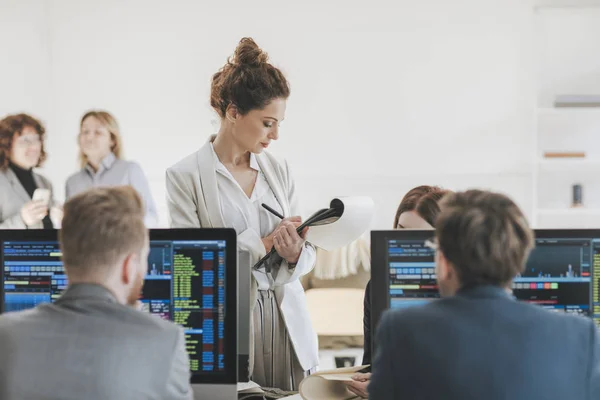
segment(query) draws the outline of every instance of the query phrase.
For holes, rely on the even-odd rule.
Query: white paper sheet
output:
[[[328,251],[348,245],[355,240],[369,228],[374,214],[374,202],[370,197],[362,196],[337,197],[344,205],[344,211],[340,219],[330,224],[310,227],[306,240],[316,246]]]

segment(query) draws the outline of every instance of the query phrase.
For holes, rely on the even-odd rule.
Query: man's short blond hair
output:
[[[91,278],[108,275],[112,266],[116,264],[124,257],[129,254],[142,251],[148,240],[148,231],[144,224],[144,215],[145,211],[142,199],[131,186],[120,186],[116,187],[91,189],[76,196],[67,201],[64,206],[64,215],[59,236],[63,262],[68,275],[80,279]]]

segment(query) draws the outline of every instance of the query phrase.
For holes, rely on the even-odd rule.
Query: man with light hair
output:
[[[590,318],[553,313],[538,306],[518,301],[511,296],[511,285],[515,276],[523,272],[530,252],[534,244],[534,235],[521,211],[511,199],[500,194],[476,190],[446,195],[440,204],[441,211],[436,222],[435,238],[427,243],[436,251],[436,273],[441,299],[422,306],[385,312],[377,330],[376,351],[371,382],[368,389],[371,400],[401,400],[434,399],[459,400],[529,400],[533,399],[556,400],[585,400],[598,399],[600,395],[600,342],[594,322]]]
[[[142,201],[132,187],[118,187],[91,189],[70,199],[64,206],[64,216],[59,236],[63,262],[70,286],[54,304],[43,304],[31,310],[0,315],[0,398],[4,400],[25,399],[29,400],[56,399],[68,400],[123,399],[191,399],[190,372],[183,330],[173,323],[136,310],[146,274],[149,248],[149,235],[144,223],[145,210]]]

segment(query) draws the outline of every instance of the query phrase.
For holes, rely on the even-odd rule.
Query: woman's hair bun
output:
[[[268,54],[263,51],[256,43],[252,38],[245,37],[241,39],[235,51],[232,59],[230,62],[234,65],[240,65],[259,66],[268,63]]]

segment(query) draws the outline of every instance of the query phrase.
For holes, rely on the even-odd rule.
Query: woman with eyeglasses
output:
[[[397,210],[394,220],[394,229],[430,230],[434,229],[436,219],[440,211],[439,202],[449,191],[436,186],[428,186],[424,185],[413,188],[404,196]],[[364,307],[363,327],[364,333],[364,346],[363,365],[371,365],[371,320],[370,316],[371,304],[371,282],[369,281],[365,290]],[[370,373],[357,374],[353,377],[354,381],[348,384],[349,390],[361,397],[366,398],[368,397],[367,387],[370,381]]]
[[[252,270],[251,315],[249,370],[253,381],[264,387],[273,387],[285,390],[296,390],[307,372],[318,365],[317,337],[312,325],[303,288],[299,279],[313,269],[316,259],[315,248],[304,240],[305,231],[298,234],[297,228],[301,222],[299,215],[298,198],[293,178],[286,162],[265,151],[271,143],[279,138],[279,126],[285,117],[286,105],[290,92],[288,81],[280,70],[268,62],[268,57],[251,38],[242,38],[232,58],[212,78],[210,103],[220,118],[220,129],[197,151],[166,170],[167,196],[172,227],[180,228],[197,227],[230,227],[236,229],[238,246],[250,253],[252,266],[274,247],[279,255],[269,259],[267,265]],[[263,203],[272,208],[275,214],[262,207]]]
[[[69,177],[66,183],[66,200],[92,187],[107,186],[129,185],[133,187],[143,199],[146,209],[145,222],[148,227],[157,226],[158,218],[157,210],[145,175],[140,165],[132,161],[123,160],[123,148],[119,126],[115,117],[106,111],[92,110],[85,113],[81,119],[78,140],[80,150],[79,157],[81,170]]]
[[[62,218],[62,209],[53,201],[52,186],[49,180],[32,170],[42,165],[46,158],[44,146],[45,129],[40,121],[27,114],[8,115],[0,121],[0,229],[54,229],[53,220],[58,224]]]

